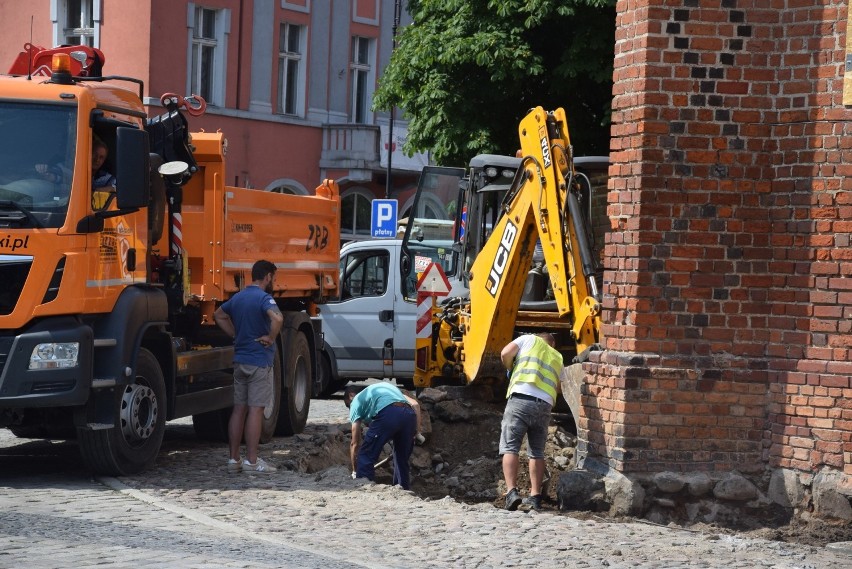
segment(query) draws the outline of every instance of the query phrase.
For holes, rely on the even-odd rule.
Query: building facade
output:
[[[395,15],[396,0],[205,0],[198,2],[175,0],[36,0],[24,3],[13,0],[0,0],[0,49],[9,65],[28,41],[40,47],[82,43],[101,49],[105,54],[104,74],[142,78],[150,117],[160,113],[160,97],[166,93],[201,95],[207,102],[207,113],[190,121],[192,130],[222,130],[228,140],[228,185],[308,195],[325,178],[337,179],[342,189],[342,239],[349,240],[369,237],[370,201],[374,198],[397,198],[402,212],[414,191],[419,172],[429,157],[421,155],[410,158],[400,152],[407,130],[398,110],[390,134],[391,115],[371,110],[372,95],[393,48],[393,28],[410,22],[404,9]],[[388,184],[388,156],[392,167]]]

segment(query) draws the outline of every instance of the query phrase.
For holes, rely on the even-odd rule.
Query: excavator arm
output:
[[[506,372],[500,360],[500,351],[514,337],[522,296],[536,245],[540,241],[556,308],[555,312],[539,315],[545,327],[564,329],[581,357],[598,343],[600,330],[600,301],[594,277],[595,266],[586,235],[584,216],[578,200],[579,186],[574,176],[573,159],[565,114],[561,108],[549,113],[538,107],[529,112],[519,125],[522,159],[511,186],[501,204],[502,213],[472,263],[469,273],[469,301],[458,301],[433,310],[432,338],[416,340],[420,358],[415,373],[415,385],[427,386],[439,379],[468,383],[502,380]]]

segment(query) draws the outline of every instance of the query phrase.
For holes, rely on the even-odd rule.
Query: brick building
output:
[[[85,43],[105,52],[104,74],[130,76],[144,80],[144,95],[151,117],[162,112],[158,101],[163,93],[201,94],[208,102],[206,115],[191,119],[191,129],[222,130],[228,141],[228,185],[299,194],[311,193],[323,178],[337,178],[341,187],[343,220],[342,235],[345,240],[369,237],[370,200],[390,194],[404,209],[415,187],[420,168],[429,160],[426,156],[405,157],[400,150],[408,128],[399,115],[394,118],[393,143],[389,144],[390,114],[373,112],[369,106],[382,69],[387,65],[392,51],[395,0],[136,0],[129,2],[118,0],[0,0],[0,65],[4,73],[27,41],[41,47]],[[392,183],[387,185],[388,145],[391,149]],[[411,20],[403,10],[398,19],[401,27]]]
[[[609,210],[612,227],[605,249],[604,313],[606,348],[586,370],[589,374],[580,426],[588,438],[588,450],[622,472],[762,470],[780,468],[812,473],[829,467],[852,476],[852,247],[852,110],[843,105],[844,72],[850,43],[846,35],[848,2],[835,0],[618,0],[617,9]]]

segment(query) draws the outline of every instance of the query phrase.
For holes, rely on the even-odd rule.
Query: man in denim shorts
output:
[[[524,509],[541,509],[541,494],[545,470],[544,449],[551,417],[551,410],[560,391],[559,378],[563,363],[561,354],[555,349],[555,339],[549,332],[535,335],[523,335],[506,345],[501,352],[501,359],[505,367],[511,371],[510,382],[507,394],[507,401],[501,426],[499,451],[502,456],[502,468],[507,489],[505,508],[513,512],[523,503],[517,487],[517,477],[519,465],[519,453],[523,439],[526,434],[531,487],[529,496],[523,500]]]
[[[262,424],[264,409],[273,403],[273,367],[276,340],[283,323],[283,316],[271,295],[276,267],[273,263],[261,259],[252,266],[252,284],[239,292],[219,307],[214,314],[214,320],[223,331],[234,338],[234,404],[228,427],[230,454],[228,469],[234,471],[269,473],[277,470],[257,456]],[[241,461],[240,448],[244,435],[246,446],[246,458]]]

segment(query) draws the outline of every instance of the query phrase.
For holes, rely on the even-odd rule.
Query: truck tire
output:
[[[283,353],[284,364],[281,391],[280,405],[275,434],[281,436],[288,436],[300,433],[304,430],[309,411],[312,382],[312,371],[310,351],[308,341],[301,331],[294,329],[290,329],[285,337]]]
[[[264,410],[260,439],[259,443],[265,443],[270,442],[276,433],[278,422],[282,407],[285,403],[282,397],[282,366],[277,353],[274,358],[273,369],[273,389],[272,404]]]
[[[122,388],[116,389],[113,398],[113,427],[104,429],[78,429],[78,438],[83,459],[95,473],[110,475],[128,475],[140,472],[152,466],[159,452],[165,430],[166,414],[165,404],[166,400],[164,376],[157,360],[151,352],[142,347],[137,358],[135,379]]]

